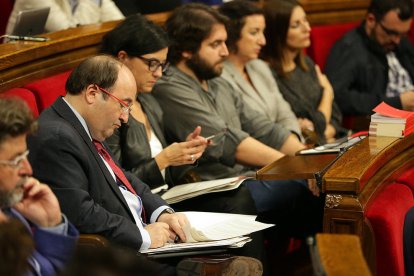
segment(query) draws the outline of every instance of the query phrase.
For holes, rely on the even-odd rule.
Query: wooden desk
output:
[[[326,193],[323,231],[327,233],[340,233],[355,234],[359,236],[363,245],[364,253],[372,271],[375,271],[375,245],[374,234],[369,222],[365,218],[366,211],[379,192],[398,178],[401,173],[414,166],[414,133],[403,139],[388,137],[368,137],[347,151],[330,167],[323,177],[322,182],[322,191]],[[259,171],[257,177],[261,179],[281,179],[278,173],[282,170],[274,168],[272,164]],[[310,163],[310,167],[316,165]],[[292,179],[298,175],[293,175]]]
[[[306,155],[290,156],[286,156],[266,166],[259,170],[256,174],[256,178],[260,180],[275,180],[298,179],[310,179],[315,178],[315,174],[319,173],[332,163],[339,154],[319,154],[317,155]]]

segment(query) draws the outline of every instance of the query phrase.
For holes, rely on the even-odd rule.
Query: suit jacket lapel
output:
[[[99,166],[101,171],[105,177],[107,181],[107,183],[121,202],[125,205],[124,206],[133,220],[133,217],[129,207],[117,184],[106,166],[102,160],[91,140],[84,128],[76,116],[70,108],[64,101],[60,96],[51,107],[63,118],[71,124],[78,133],[85,143]]]

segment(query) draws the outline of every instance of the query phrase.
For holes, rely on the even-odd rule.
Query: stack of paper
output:
[[[371,121],[369,129],[369,135],[372,136],[403,137],[414,131],[414,112],[407,111],[401,110],[394,108],[383,102],[372,110],[376,113],[371,116]]]
[[[186,184],[178,185],[170,189],[161,196],[168,204],[172,204],[191,198],[201,195],[214,192],[219,192],[231,190],[238,188],[240,185],[246,178],[234,177],[232,178],[220,179],[208,181],[198,182]]]
[[[198,212],[183,212],[187,217],[190,223],[184,230],[187,239],[185,243],[169,243],[160,248],[146,250],[141,253],[154,254],[181,251],[185,251],[197,249],[219,247],[240,247],[250,240],[250,238],[245,236],[251,233],[265,229],[274,226],[273,224],[267,224],[255,221],[256,216],[224,213]]]

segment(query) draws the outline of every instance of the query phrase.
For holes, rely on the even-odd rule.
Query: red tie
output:
[[[103,146],[101,142],[94,140],[93,139],[93,143],[96,148],[98,152],[109,165],[115,174],[118,180],[132,193],[137,196],[141,204],[142,208],[142,214],[144,222],[146,222],[146,219],[144,207],[142,201],[137,194],[121,169],[117,166],[113,160],[110,155]]]

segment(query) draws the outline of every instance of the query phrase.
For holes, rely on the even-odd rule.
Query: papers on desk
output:
[[[265,229],[274,226],[273,224],[267,224],[255,221],[256,216],[248,215],[231,214],[223,213],[197,212],[183,212],[187,217],[190,223],[184,230],[187,238],[187,243],[169,243],[160,248],[144,250],[140,253],[154,254],[170,252],[189,251],[196,249],[202,249],[218,247],[227,247],[225,248],[241,247],[246,243],[250,241],[250,238],[245,236],[251,233]]]
[[[246,243],[251,241],[251,238],[244,236],[242,237],[238,237],[230,239],[215,241],[202,242],[184,243],[168,243],[164,246],[159,248],[150,249],[141,251],[141,253],[150,255],[154,255],[158,254],[180,252],[191,251],[195,252],[199,251],[203,252],[203,249],[226,248],[238,248],[243,247]]]
[[[169,204],[175,203],[204,194],[215,192],[229,191],[230,190],[237,189],[246,178],[241,179],[240,177],[235,177],[231,178],[221,179],[199,182],[179,185],[173,187],[160,196]]]
[[[346,137],[341,139],[339,139],[333,143],[330,143],[316,147],[311,149],[301,150],[299,153],[304,155],[309,154],[314,154],[333,153],[342,152],[347,150],[351,147],[363,140],[367,136],[359,136],[351,138]]]

